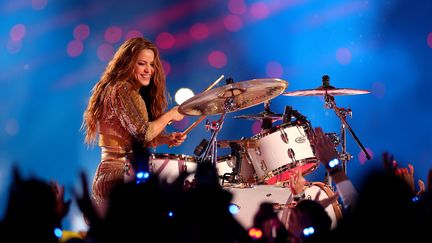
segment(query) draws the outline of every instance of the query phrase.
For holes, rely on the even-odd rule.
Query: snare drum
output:
[[[227,178],[234,173],[234,171],[237,161],[236,157],[231,155],[226,155],[224,156],[218,156],[216,166],[217,173],[220,178]],[[255,172],[252,164],[248,161],[242,155],[242,164],[241,164],[239,172],[238,177],[241,182],[248,183],[255,183],[256,181]],[[222,181],[221,179],[221,183],[222,185]]]
[[[224,189],[232,193],[233,197],[231,204],[236,205],[239,210],[234,216],[237,221],[245,228],[247,229],[253,226],[253,222],[255,215],[258,211],[261,204],[265,202],[273,204],[279,218],[284,225],[288,228],[290,213],[289,205],[293,201],[292,194],[289,188],[272,185],[255,185],[252,187],[243,188],[239,187],[224,187]],[[319,193],[317,200],[322,200],[334,195],[334,192],[326,184],[319,182],[313,182],[305,187],[306,200],[315,200]],[[337,221],[342,218],[342,213],[340,204],[336,201],[334,203],[325,208],[326,211],[330,217],[332,222],[332,228],[337,227]]]
[[[295,169],[300,167],[303,175],[308,174],[317,168],[319,164],[308,138],[308,134],[312,129],[306,124],[300,124],[287,123],[255,135],[251,138],[258,140],[258,146],[252,148],[248,148],[248,155],[253,165],[254,169],[259,181],[269,184],[274,184],[281,181],[288,181],[290,173],[295,173]]]
[[[149,158],[149,172],[152,174],[157,175],[160,179],[165,180],[169,183],[171,183],[175,181],[181,173],[186,171],[192,174],[187,177],[186,180],[191,181],[193,180],[195,171],[197,166],[196,157],[182,154],[171,154],[157,153],[155,154],[151,154]]]

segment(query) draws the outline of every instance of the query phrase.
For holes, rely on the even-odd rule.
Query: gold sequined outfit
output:
[[[121,81],[109,87],[103,98],[103,104],[102,117],[99,121],[99,145],[101,149],[101,161],[94,177],[92,188],[94,199],[98,202],[105,202],[108,198],[110,192],[115,185],[125,182],[125,177],[134,178],[134,173],[131,165],[132,149],[132,145],[133,141],[137,141],[145,145],[154,138],[150,136],[152,127],[148,118],[148,114],[145,103],[139,93],[139,87],[127,81]]]

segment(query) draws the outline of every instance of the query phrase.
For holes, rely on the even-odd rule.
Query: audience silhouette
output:
[[[322,136],[312,142],[317,149],[317,156],[335,179],[338,194],[349,207],[334,229],[330,228],[332,220],[324,209],[329,202],[320,202],[313,199],[304,198],[286,207],[291,213],[286,225],[281,221],[277,210],[272,203],[263,202],[256,212],[251,230],[244,228],[229,210],[233,197],[232,193],[221,186],[214,164],[210,160],[199,161],[192,181],[186,181],[191,176],[185,171],[171,184],[153,174],[147,178],[116,186],[111,193],[106,214],[102,218],[91,201],[86,173],[81,173],[82,188],[81,194],[74,190],[74,197],[89,227],[84,237],[75,237],[65,240],[61,238],[62,220],[68,213],[70,201],[64,201],[64,188],[55,182],[46,182],[36,178],[23,179],[15,166],[13,173],[13,180],[10,188],[6,211],[0,225],[0,233],[7,242],[90,242],[94,243],[117,242],[176,242],[185,243],[212,242],[216,243],[265,242],[361,242],[377,241],[394,242],[429,242],[428,230],[432,227],[432,202],[431,197],[432,169],[426,184],[418,180],[418,190],[415,189],[414,176],[414,168],[410,165],[405,169],[388,153],[383,153],[382,161],[375,161],[383,164],[383,168],[366,173],[362,184],[355,189],[343,170],[331,168],[327,162],[335,155],[333,150],[326,152],[329,145]],[[304,183],[300,175],[295,181],[301,183],[299,187],[293,184],[290,189],[297,188],[295,194],[302,194],[298,190]],[[323,134],[318,128],[317,135]]]

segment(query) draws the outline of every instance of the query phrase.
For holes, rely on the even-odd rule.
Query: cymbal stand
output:
[[[369,161],[371,158],[369,154],[356,135],[349,124],[347,123],[346,118],[348,116],[352,117],[352,112],[350,108],[346,109],[337,107],[334,97],[328,94],[325,94],[325,107],[329,109],[333,109],[338,117],[341,121],[341,146],[342,150],[339,154],[338,158],[342,161],[342,165],[346,174],[346,162],[353,157],[347,152],[346,147],[346,128],[349,131]],[[330,180],[330,175],[327,175],[328,180]],[[328,185],[331,185],[331,181],[328,181]]]
[[[227,113],[235,110],[236,106],[233,96],[227,97],[224,103],[224,111],[221,115],[220,119],[218,121],[214,122],[209,122],[207,119],[206,126],[207,130],[211,130],[212,132],[211,138],[206,148],[205,149],[203,154],[199,157],[199,161],[203,162],[203,161],[209,157],[210,157],[211,161],[214,166],[216,166],[217,160],[217,138],[216,138],[222,127],[226,114]]]
[[[202,162],[209,157],[211,162],[214,166],[216,166],[217,160],[217,140],[216,138],[218,134],[222,127],[226,113],[224,112],[218,120],[214,122],[210,122],[208,119],[206,122],[206,129],[212,131],[212,134],[209,142],[205,149],[203,154],[199,157],[199,161]]]

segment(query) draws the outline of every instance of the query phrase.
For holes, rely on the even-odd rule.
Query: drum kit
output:
[[[341,122],[340,137],[335,133],[326,133],[335,143],[335,151],[340,144],[338,155],[345,171],[347,162],[352,156],[346,151],[346,130],[348,130],[367,158],[371,157],[347,122],[346,117],[351,115],[352,110],[338,107],[335,101],[335,96],[369,94],[367,90],[344,88],[336,88],[330,85],[330,78],[326,74],[322,78],[322,85],[317,88],[286,92],[289,83],[281,79],[254,79],[235,83],[231,78],[226,79],[226,85],[212,89],[223,77],[223,75],[205,91],[190,98],[180,105],[178,110],[182,114],[188,116],[199,116],[198,120],[185,130],[185,135],[201,121],[208,116],[221,115],[216,121],[206,121],[205,128],[212,132],[209,141],[204,139],[194,152],[196,156],[168,154],[154,154],[150,157],[149,166],[150,171],[167,179],[176,177],[183,171],[193,172],[197,164],[203,161],[211,162],[215,167],[222,186],[234,194],[233,203],[248,204],[239,206],[256,210],[261,202],[268,201],[285,205],[289,195],[283,196],[290,191],[284,188],[291,174],[300,169],[304,176],[316,170],[320,163],[315,155],[310,139],[314,136],[312,126],[307,117],[287,105],[283,114],[274,113],[270,109],[270,100],[280,95],[287,96],[324,96],[325,107],[334,111]],[[236,140],[217,140],[218,134],[221,130],[227,113],[236,112],[259,104],[264,104],[264,111],[257,114],[253,114],[234,116],[234,119],[252,120],[261,122],[261,132],[249,138],[244,138]],[[313,191],[325,191],[327,196],[333,190],[330,176],[326,176],[327,182],[314,187]],[[245,227],[250,227],[253,214],[248,213],[237,217]],[[231,155],[218,156],[218,148],[231,148]],[[282,121],[281,125],[273,126],[274,121]],[[333,206],[331,209],[334,216],[337,207]],[[166,166],[171,160],[173,166]],[[284,189],[285,194],[278,192]]]

